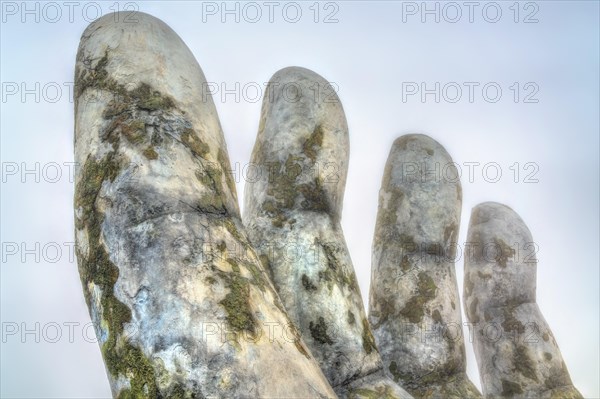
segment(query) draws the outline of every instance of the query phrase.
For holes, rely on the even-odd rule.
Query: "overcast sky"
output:
[[[117,3],[111,2],[2,2],[1,47],[2,264],[1,269],[1,397],[108,397],[109,386],[84,299],[72,251],[73,225],[71,163],[73,159],[73,116],[72,87],[75,56],[81,33],[93,18],[122,8],[147,12],[165,21],[182,37],[197,58],[207,78],[218,90],[214,96],[233,165],[237,165],[238,196],[243,197],[243,166],[249,159],[258,126],[262,89],[273,73],[289,65],[304,66],[322,75],[336,87],[346,112],[350,133],[351,156],[342,222],[365,303],[368,297],[371,245],[382,173],[392,141],[405,133],[426,133],[444,145],[462,171],[463,207],[459,244],[464,243],[471,208],[483,201],[499,201],[512,207],[526,222],[538,247],[537,301],[559,344],[575,385],[585,397],[599,397],[599,9],[597,1],[486,2],[428,3],[426,13],[421,2],[367,1],[243,3],[227,2],[227,14],[221,2],[179,2]],[[480,382],[471,346],[467,343],[468,373],[478,386]],[[458,284],[462,293],[463,258],[457,261]]]

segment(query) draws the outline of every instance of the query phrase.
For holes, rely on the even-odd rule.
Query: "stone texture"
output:
[[[277,72],[269,82],[263,102],[259,131],[250,163],[259,172],[246,182],[244,215],[243,219],[251,240],[260,255],[291,318],[298,326],[304,339],[333,387],[341,397],[388,398],[404,398],[410,396],[382,372],[382,364],[366,316],[359,288],[341,227],[340,220],[348,162],[349,142],[347,124],[340,100],[322,77],[304,68],[292,67]]]
[[[535,245],[529,230],[520,217],[510,208],[501,204],[489,202],[478,205],[472,210],[467,241],[469,247],[465,257],[464,303],[468,319],[473,325],[474,347],[485,397],[562,398],[581,398],[582,396],[573,385],[555,339],[536,302],[536,277],[537,265]]]
[[[482,396],[467,377],[460,305],[454,265],[455,247],[460,221],[462,197],[460,181],[451,157],[439,143],[424,135],[407,135],[399,138],[393,143],[386,165],[379,197],[379,207],[373,244],[372,272],[369,307],[369,318],[386,370],[395,380],[417,398],[465,398]]]
[[[165,23],[141,12],[132,16],[137,22],[123,21],[127,13],[105,15],[88,26],[81,39],[75,70],[75,158],[78,163],[74,204],[78,263],[84,294],[97,333],[114,397],[191,397],[240,398],[273,397],[336,397],[334,393],[290,321],[258,257],[250,245],[240,219],[234,183],[226,172],[230,167],[223,135],[212,99],[203,97],[204,75],[189,49]]]

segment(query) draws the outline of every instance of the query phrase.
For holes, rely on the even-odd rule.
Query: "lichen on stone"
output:
[[[493,276],[489,273],[484,273],[478,270],[477,273],[478,277],[483,280],[486,281],[490,280],[492,277]]]
[[[517,319],[514,314],[518,303],[514,302],[510,302],[504,306],[503,311],[503,317],[504,319],[502,323],[503,330],[506,332],[512,332],[518,334],[523,334],[525,331],[525,327],[522,322]]]
[[[481,396],[475,387],[468,379],[465,374],[461,362],[456,359],[450,359],[445,363],[439,364],[434,368],[424,373],[403,372],[394,361],[391,362],[388,370],[400,384],[416,398],[442,398],[455,399],[480,398]]]
[[[386,165],[382,186],[387,188],[386,195],[390,197],[386,199],[380,195],[379,204],[379,209],[377,217],[375,230],[378,242],[386,242],[396,237],[400,237],[399,240],[393,240],[400,243],[401,248],[411,252],[416,252],[416,246],[412,237],[401,234],[398,229],[398,218],[397,211],[400,207],[404,199],[405,195],[400,189],[389,184],[391,177],[391,165]]]
[[[546,342],[550,341],[549,340],[549,334],[545,332],[545,333],[542,334],[542,339]]]
[[[92,307],[91,294],[86,288],[90,282],[99,287],[102,294],[101,301],[101,317],[107,326],[108,336],[101,349],[108,372],[115,377],[121,376],[127,378],[130,384],[130,388],[121,392],[119,397],[137,397],[154,396],[158,394],[152,364],[139,347],[132,345],[123,334],[124,324],[131,321],[131,309],[114,297],[114,287],[119,275],[119,269],[112,262],[101,240],[102,232],[101,227],[105,216],[96,208],[96,200],[105,181],[112,182],[117,177],[122,164],[116,160],[116,156],[111,152],[99,160],[88,157],[81,171],[81,177],[76,186],[75,195],[75,206],[81,209],[81,216],[76,218],[76,228],[88,230],[88,255],[78,253],[78,266],[88,308]]]
[[[231,173],[231,166],[226,152],[223,148],[219,148],[217,155],[217,160],[225,176],[225,180],[226,184],[233,196],[237,204],[237,193],[236,184],[234,180],[233,173]]]
[[[317,125],[312,133],[307,140],[303,143],[303,151],[306,156],[313,161],[315,161],[317,157],[318,152],[322,146],[323,140],[323,131],[321,125]]]
[[[469,316],[469,320],[473,323],[478,323],[480,320],[477,311],[479,301],[477,297],[476,297],[471,300],[471,301],[468,307],[467,312]]]
[[[414,236],[404,233],[400,233],[399,235],[398,244],[403,250],[409,253],[413,253],[418,251],[418,247],[414,240]]]
[[[301,156],[295,156],[289,155],[284,162],[271,162],[271,170],[269,174],[269,184],[267,188],[268,199],[263,202],[262,209],[270,218],[274,227],[281,228],[287,223],[291,226],[295,223],[295,219],[290,217],[290,211],[298,210],[330,213],[331,209],[322,181],[319,176],[309,179],[302,176],[303,171],[309,166],[307,159]]]
[[[536,368],[533,360],[532,360],[526,347],[522,345],[518,345],[514,352],[514,364],[517,370],[524,376],[534,381],[539,382],[536,372]]]
[[[508,259],[514,258],[515,253],[515,249],[509,246],[506,242],[499,238],[495,237],[494,242],[495,246],[498,251],[495,259],[498,264],[502,267],[506,267]]]

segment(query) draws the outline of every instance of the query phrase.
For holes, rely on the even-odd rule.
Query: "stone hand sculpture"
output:
[[[426,341],[400,338],[406,326],[416,330],[423,323],[440,327],[460,320],[460,308],[453,261],[436,259],[457,237],[462,198],[460,183],[404,180],[401,169],[402,162],[450,162],[450,157],[440,145],[426,136],[406,136],[395,141],[384,175],[374,244],[370,312],[367,317],[340,222],[348,161],[348,130],[340,99],[326,89],[326,80],[304,68],[286,68],[273,75],[265,97],[252,162],[261,169],[260,178],[246,183],[243,223],[223,134],[202,70],[185,44],[165,23],[149,15],[137,12],[134,22],[126,22],[118,12],[93,21],[82,35],[75,68],[75,158],[78,163],[74,200],[77,259],[85,297],[96,331],[114,397],[233,398],[340,398],[480,397],[479,393],[466,376],[463,339]],[[557,346],[535,302],[535,266],[524,266],[503,253],[495,263],[480,255],[466,261],[465,305],[469,319],[475,326],[475,345],[485,396],[581,397],[572,384]],[[474,242],[530,240],[528,229],[510,209],[498,204],[482,204],[474,210],[468,237]],[[543,338],[540,344],[488,342],[478,336],[478,320],[498,321],[509,332],[535,321]]]

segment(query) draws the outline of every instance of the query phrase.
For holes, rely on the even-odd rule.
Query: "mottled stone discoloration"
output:
[[[386,165],[379,197],[379,206],[373,248],[372,274],[369,307],[369,317],[386,370],[393,378],[416,397],[461,398],[480,397],[479,393],[466,376],[465,350],[461,332],[462,324],[460,310],[455,306],[459,299],[453,258],[461,212],[461,190],[457,172],[451,158],[442,146],[425,135],[405,135],[394,142]]]
[[[136,22],[123,22],[123,16],[107,15],[90,24],[82,36],[75,71],[75,159],[81,167],[77,170],[74,202],[78,265],[85,295],[115,397],[241,397],[336,397],[333,391],[293,327],[241,225],[234,186],[227,178],[229,163],[223,136],[212,99],[200,96],[206,79],[188,48],[166,24],[144,13],[135,13]],[[281,335],[285,326],[289,335]]]
[[[501,204],[488,202],[479,205],[472,210],[467,242],[470,247],[465,255],[465,278],[464,301],[469,321],[474,324],[474,347],[485,395],[491,397],[559,398],[581,398],[582,396],[573,385],[557,344],[549,327],[536,304],[536,278],[537,262],[531,233],[520,217],[510,208]]]
[[[408,397],[406,393],[382,372],[382,364],[365,313],[355,274],[340,224],[342,205],[348,162],[348,134],[345,116],[339,99],[323,78],[307,69],[292,67],[276,72],[268,85],[263,103],[259,130],[251,161],[263,169],[262,178],[246,183],[245,194],[244,221],[252,241],[259,252],[266,259],[275,286],[287,310],[334,388],[343,397],[371,397],[381,391],[390,397]]]
[[[368,375],[358,380],[338,388],[340,397],[351,399],[394,399],[408,397],[412,397],[397,385],[390,383],[383,370],[379,370],[376,372]]]

